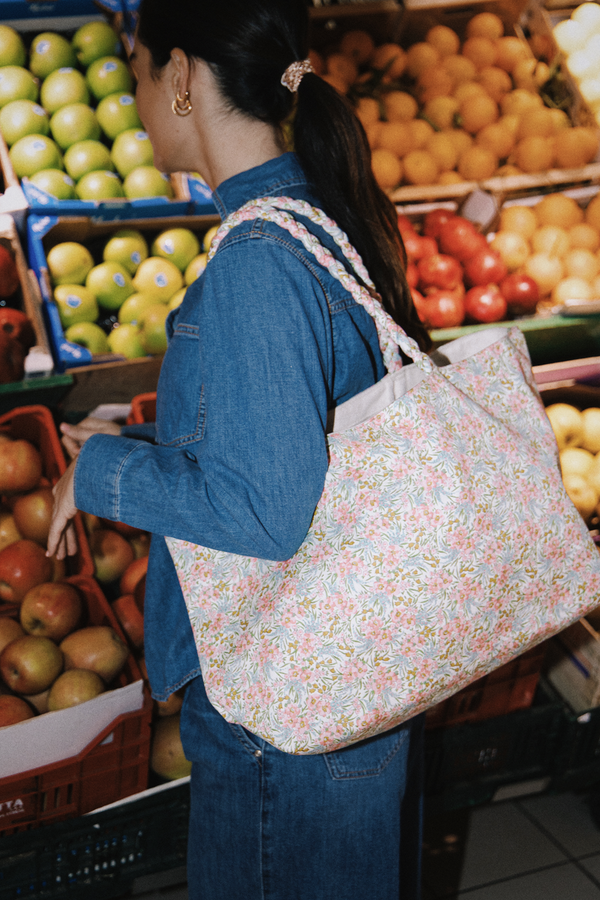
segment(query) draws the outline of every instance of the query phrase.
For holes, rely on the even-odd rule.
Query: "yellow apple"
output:
[[[563,450],[567,447],[576,446],[580,446],[583,428],[581,412],[572,405],[564,403],[556,403],[548,406],[546,411],[556,438],[559,450]]]
[[[586,478],[594,460],[594,455],[581,447],[568,447],[560,451],[559,458],[563,478],[569,475],[579,475]]]
[[[582,411],[582,421],[583,427],[581,443],[582,447],[595,454],[600,452],[600,408],[590,407]]]
[[[586,521],[593,513],[598,503],[599,495],[589,482],[582,475],[572,474],[564,477],[563,481],[567,493],[576,508]]]

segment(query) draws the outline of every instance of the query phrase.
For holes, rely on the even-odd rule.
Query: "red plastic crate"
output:
[[[525,653],[428,710],[426,714],[426,728],[444,727],[471,722],[481,721],[503,715],[515,711],[529,708],[532,704],[539,680],[545,656],[545,642]]]
[[[51,412],[47,407],[40,405],[31,405],[17,408],[0,416],[0,431],[14,439],[24,439],[30,441],[40,451],[42,458],[43,474],[53,486],[65,472],[67,467],[60,438]],[[66,561],[67,574],[93,576],[94,572],[94,564],[81,516],[77,514],[74,520],[78,548],[77,553]]]
[[[156,400],[157,396],[156,392],[149,392],[147,393],[139,394],[134,397],[131,402],[131,410],[127,420],[127,424],[140,424],[154,422],[156,418]]]
[[[148,784],[151,731],[152,703],[148,690],[144,687],[144,701],[141,709],[117,717],[89,743],[81,753],[56,763],[0,779],[0,837],[83,814],[146,789]],[[125,640],[123,633],[97,582],[92,577],[76,575],[66,579],[81,591],[87,606],[87,625],[110,625]],[[142,675],[135,660],[130,654],[122,671],[116,680],[118,688],[142,679]]]

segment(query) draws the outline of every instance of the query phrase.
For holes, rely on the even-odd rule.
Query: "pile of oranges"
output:
[[[528,45],[515,36],[505,36],[503,21],[494,13],[482,12],[468,20],[464,42],[450,27],[439,24],[428,29],[424,41],[415,42],[405,50],[393,42],[377,46],[367,31],[350,31],[343,35],[337,52],[324,56],[311,52],[314,70],[354,103],[357,115],[365,128],[371,149],[374,174],[381,187],[388,191],[401,185],[445,185],[484,180],[493,176],[543,172],[551,168],[578,168],[593,160],[598,150],[599,134],[595,127],[573,126],[564,110],[546,107],[538,89],[550,78],[549,65],[534,58]]]
[[[568,300],[590,301],[600,298],[600,193],[595,196],[584,209],[571,197],[562,193],[552,193],[530,206],[517,203],[503,207],[497,232],[491,241],[491,247],[499,252],[509,271],[523,272],[535,280],[538,285],[544,305],[562,304]]]

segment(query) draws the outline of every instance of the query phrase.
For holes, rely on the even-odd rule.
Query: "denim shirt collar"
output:
[[[306,186],[306,177],[295,154],[290,151],[259,166],[251,168],[223,181],[213,193],[213,199],[219,213],[223,219],[249,201],[264,196],[283,194],[293,186]]]

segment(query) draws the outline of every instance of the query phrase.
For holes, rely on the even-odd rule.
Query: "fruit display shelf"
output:
[[[133,396],[156,389],[161,363],[161,356],[151,356],[128,360],[113,354],[94,356],[84,348],[66,341],[49,280],[46,255],[55,244],[65,241],[78,241],[89,247],[97,256],[104,241],[118,228],[115,221],[97,221],[89,217],[41,217],[31,214],[28,218],[28,247],[30,263],[35,273],[38,290],[38,301],[42,310],[57,372],[71,375],[73,382],[62,403],[63,412],[69,413],[89,410],[103,403],[129,403]],[[217,216],[196,216],[174,217],[127,220],[127,227],[139,229],[149,239],[165,228],[186,227],[201,236],[220,221]]]

